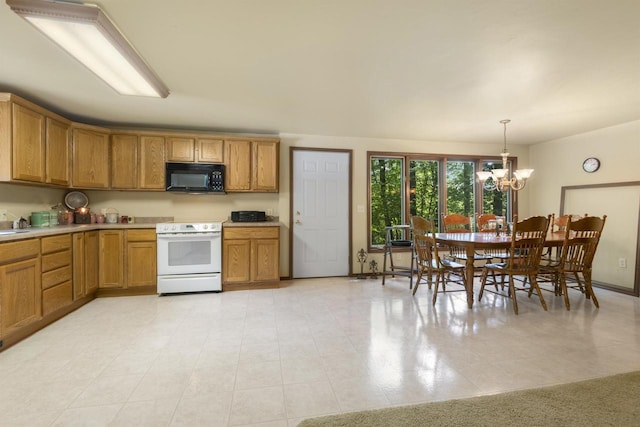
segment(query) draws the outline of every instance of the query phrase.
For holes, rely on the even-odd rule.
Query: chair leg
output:
[[[488,274],[488,269],[484,268],[483,271],[481,278],[481,285],[478,297],[478,301],[480,301],[483,295],[485,284],[486,286],[486,282]]]
[[[411,290],[413,286],[414,265],[414,262],[415,258],[413,254],[414,249],[412,245],[412,254],[410,263],[409,278],[410,279],[409,288]]]
[[[537,281],[536,276],[535,274],[534,274],[530,276],[531,286],[535,288],[538,295],[541,303],[545,311],[547,311],[547,307],[546,302],[543,296],[540,288]]]
[[[388,252],[387,245],[385,244],[383,260],[382,275],[382,284],[384,287],[385,283],[386,274],[387,268],[386,270],[387,262],[387,256]]]
[[[415,295],[419,286],[420,285],[423,273],[422,269],[418,269],[418,274],[416,282],[412,292],[412,295]]]
[[[518,310],[517,299],[515,289],[514,279],[513,275],[509,275],[509,296],[512,298],[513,302],[514,313],[517,315],[518,314]]]
[[[580,279],[578,272],[574,272],[574,275],[579,288],[582,293],[585,293],[585,291],[581,280]],[[589,298],[588,294],[587,296],[587,300]]]
[[[438,291],[441,280],[443,281],[443,287],[444,285],[444,273],[440,271],[437,271],[436,274],[435,285],[433,293],[432,301],[432,305],[435,305],[437,298]]]
[[[560,287],[561,291],[564,295],[565,306],[567,310],[570,310],[570,303],[567,286],[566,281],[566,277],[565,273],[561,273],[560,276]]]
[[[599,304],[592,287],[591,275],[590,271],[588,272],[583,272],[583,274],[585,281],[585,285],[586,291],[588,296],[591,296],[591,298],[594,304],[597,308],[599,308]]]

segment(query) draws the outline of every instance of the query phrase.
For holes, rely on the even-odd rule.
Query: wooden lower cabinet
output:
[[[155,230],[127,230],[126,265],[127,286],[130,288],[134,287],[149,286],[156,286],[157,282],[157,254],[156,235]]]
[[[136,229],[132,230],[100,230],[99,235],[99,289],[123,289],[147,288],[150,293],[155,293],[157,281],[156,254],[156,236],[155,229]]]
[[[226,284],[228,289],[239,288],[241,284],[243,288],[252,287],[258,288],[268,286],[277,286],[279,281],[279,226],[270,227],[231,227],[223,228],[223,265],[222,269],[223,281],[223,289]]]
[[[124,278],[124,230],[100,230],[99,235],[99,288],[121,288],[125,287]]]
[[[84,280],[85,278],[84,287],[84,292],[86,296],[93,296],[99,287],[99,231],[84,232]]]
[[[26,326],[41,319],[42,315],[41,264],[39,239],[32,239],[24,241],[3,243],[0,246],[0,337],[4,338]]]
[[[250,266],[251,254],[251,239],[225,239],[223,242],[223,283],[242,283],[251,281],[251,270]]]
[[[99,246],[98,231],[92,231],[88,232],[80,232],[72,234],[73,256],[73,297],[74,301],[88,296],[92,296],[98,288],[98,262]]]
[[[70,305],[73,301],[72,276],[72,240],[70,234],[62,234],[54,236],[41,238],[42,270],[42,277],[41,281],[42,291],[42,315],[44,316]]]

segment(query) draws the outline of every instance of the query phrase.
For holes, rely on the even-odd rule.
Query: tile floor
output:
[[[514,316],[510,302],[489,294],[469,311],[463,292],[440,295],[435,308],[431,304],[431,291],[422,286],[414,299],[409,291],[407,278],[389,280],[384,288],[379,281],[335,278],[283,282],[281,289],[156,297],[99,298],[0,354],[0,410],[3,426],[248,426],[277,427],[294,426],[307,417],[372,408],[467,397],[574,381],[640,369],[640,299],[596,289],[602,308],[598,310],[576,292],[572,292],[572,311],[565,311],[562,299],[546,293],[550,311],[544,312],[536,299],[519,298],[520,315]]]

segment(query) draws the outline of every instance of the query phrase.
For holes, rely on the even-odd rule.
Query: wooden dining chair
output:
[[[481,214],[476,213],[476,226],[478,232],[495,232],[495,228],[491,228],[491,221],[496,221],[496,215],[491,213],[487,213]]]
[[[491,213],[485,213],[483,214],[476,214],[476,224],[478,232],[487,233],[495,233],[501,230],[496,230],[496,227],[499,223],[503,233],[506,231],[505,226],[506,224],[505,217],[496,215]],[[508,252],[503,249],[486,249],[482,252],[492,258],[490,259],[497,259],[504,260],[508,258],[509,256]],[[491,225],[492,221],[496,221],[494,226]]]
[[[472,233],[471,218],[460,214],[450,214],[446,215],[442,214],[442,221],[445,233]],[[468,256],[465,248],[454,246],[448,247],[449,257],[452,261],[464,263],[468,260]],[[493,260],[493,257],[483,251],[484,252],[474,252],[474,261],[480,261],[489,262]]]
[[[581,215],[577,214],[566,214],[556,217],[555,214],[552,214],[551,229],[552,232],[565,231],[569,220],[575,221],[582,218],[588,217],[588,214]]]
[[[537,275],[540,268],[540,261],[551,216],[546,217],[540,216],[531,217],[518,222],[514,215],[514,223],[511,233],[511,245],[509,251],[509,258],[503,263],[489,263],[484,266],[481,278],[481,286],[478,299],[480,301],[485,291],[512,299],[514,312],[518,315],[518,309],[516,291],[525,290],[530,297],[534,289],[545,311],[548,309],[537,280]],[[508,276],[508,293],[498,289],[495,279],[496,274],[503,276]],[[532,289],[530,293],[528,288],[522,287],[516,288],[516,277],[523,278]],[[493,282],[486,283],[490,274],[494,277]],[[496,286],[495,290],[486,288],[487,284]]]
[[[565,231],[569,220],[573,220],[574,221],[588,216],[588,214],[581,215],[575,214],[566,214],[556,217],[554,213],[552,213],[549,231],[553,233]],[[557,264],[559,260],[561,251],[560,252],[560,247],[549,247],[543,252],[542,261],[542,265],[549,264]]]
[[[592,264],[607,216],[605,214],[602,218],[589,216],[577,220],[567,219],[564,241],[560,251],[560,258],[557,263],[543,266],[539,272],[543,275],[551,275],[554,279],[554,288],[557,294],[564,295],[566,309],[570,311],[570,302],[568,292],[568,288],[577,288],[585,295],[586,299],[591,299],[595,306],[599,308],[599,303],[593,291],[591,278],[592,274]],[[575,285],[568,286],[567,275],[571,275]]]
[[[462,286],[462,289],[455,289],[455,291],[466,291],[464,279],[464,274],[465,266],[461,264],[439,257],[437,244],[433,232],[429,232],[423,235],[418,234],[414,235],[414,247],[418,256],[418,277],[413,292],[414,296],[425,274],[427,275],[427,283],[430,290],[433,275],[435,274],[435,286],[432,299],[432,304],[436,303],[438,293],[453,291],[446,289],[446,283],[454,283]],[[442,287],[440,290],[440,283]]]
[[[410,221],[412,232],[414,234],[421,234],[423,235],[428,233],[426,232],[434,232],[435,228],[434,222],[423,217],[419,216],[411,216]]]
[[[411,234],[412,236],[419,235],[425,235],[429,232],[434,232],[435,228],[434,222],[425,218],[421,216],[414,215],[410,217]],[[412,255],[414,259],[414,265],[418,266],[418,255],[416,250],[415,245],[412,245]],[[429,277],[428,285],[431,290],[431,278]]]
[[[469,233],[473,231],[471,225],[471,221],[470,217],[464,215],[458,214],[449,214],[445,215],[443,212],[442,217],[442,221],[444,232],[449,233]]]

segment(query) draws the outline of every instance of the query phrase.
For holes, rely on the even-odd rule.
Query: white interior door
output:
[[[349,275],[349,200],[350,152],[293,150],[293,200],[291,217],[293,221],[293,241],[292,245],[294,278],[343,276]]]

